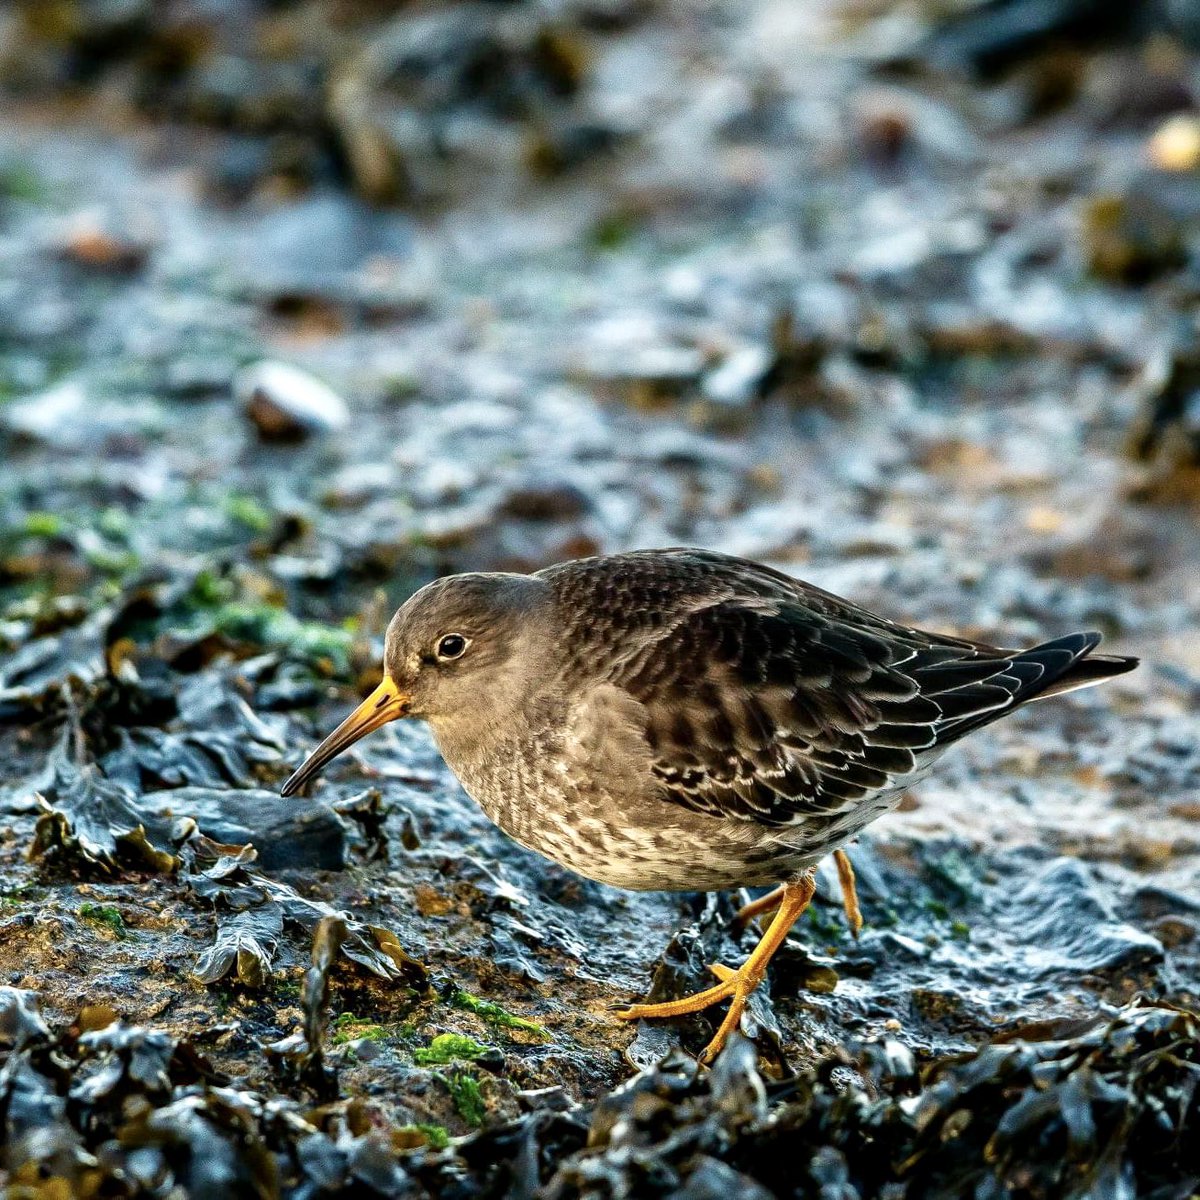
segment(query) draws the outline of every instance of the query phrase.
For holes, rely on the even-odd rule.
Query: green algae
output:
[[[453,995],[452,1002],[455,1006],[474,1013],[492,1025],[529,1032],[547,1040],[551,1035],[544,1027],[533,1021],[513,1014],[497,1003],[484,999],[464,990],[460,989]]]
[[[427,1147],[435,1151],[445,1150],[450,1145],[450,1135],[444,1126],[436,1124],[424,1123],[417,1123],[398,1127],[396,1133],[403,1135],[414,1134],[422,1137]]]
[[[351,1013],[341,1013],[333,1023],[334,1033],[332,1039],[333,1045],[342,1045],[357,1041],[385,1042],[396,1036],[395,1032],[386,1027],[358,1017]]]
[[[78,907],[78,915],[88,921],[107,927],[117,938],[122,939],[127,936],[127,929],[120,911],[114,906],[85,902]]]
[[[414,1052],[414,1060],[420,1065],[445,1065],[459,1060],[474,1061],[487,1052],[491,1048],[466,1035],[450,1033],[436,1035],[427,1047],[417,1048]]]
[[[481,1126],[487,1111],[478,1080],[471,1072],[464,1070],[457,1070],[443,1077],[457,1112],[469,1125],[476,1127]]]

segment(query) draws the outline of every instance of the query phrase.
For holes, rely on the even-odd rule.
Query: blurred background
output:
[[[187,624],[236,646],[284,653],[278,704],[313,698],[316,675],[368,686],[387,614],[418,583],[449,569],[532,569],[567,556],[689,542],[768,560],[900,618],[1008,642],[1094,625],[1153,658],[1188,702],[1200,684],[1197,510],[1200,363],[1195,304],[1200,273],[1200,21],[1189,3],[1129,5],[1093,0],[970,2],[608,0],[454,3],[53,0],[5,6],[0,34],[0,283],[1,637],[10,652],[103,606],[149,573],[188,587]],[[38,652],[6,682],[26,690],[59,677]]]
[[[963,839],[981,854],[1022,846],[1079,857],[1100,873],[1086,884],[1163,951],[1194,949],[1200,778],[1200,329],[1200,9],[1185,0],[532,0],[402,3],[379,0],[29,0],[0,8],[0,729],[14,813],[63,728],[65,688],[75,688],[102,772],[140,792],[210,782],[198,768],[105,759],[126,734],[144,750],[150,728],[213,730],[230,714],[172,699],[196,679],[219,679],[277,731],[222,786],[273,785],[327,722],[376,679],[380,636],[392,609],[422,582],[451,569],[531,569],[566,557],[655,545],[695,543],[767,561],[900,619],[1011,645],[1091,626],[1148,664],[1116,685],[1028,713],[963,747],[887,826],[907,837]],[[1024,1004],[1001,967],[971,995],[982,1028]],[[357,762],[387,763],[403,743],[383,741]],[[1067,957],[1072,979],[1099,967]],[[26,841],[17,817],[10,866]],[[646,964],[623,962],[632,988]]]

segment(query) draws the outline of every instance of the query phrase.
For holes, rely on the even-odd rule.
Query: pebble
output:
[[[712,403],[725,406],[740,407],[747,405],[757,398],[774,361],[774,356],[768,346],[749,344],[735,349],[714,369],[705,376],[702,382],[703,395]]]
[[[577,486],[567,482],[547,481],[529,483],[515,487],[504,498],[499,509],[501,515],[532,521],[556,521],[581,516],[589,510],[591,503],[587,493]]]
[[[43,392],[7,406],[3,419],[5,425],[12,432],[34,440],[50,442],[55,441],[60,431],[82,417],[87,399],[84,387],[76,380],[67,380]]]
[[[1151,137],[1148,146],[1148,155],[1154,166],[1166,171],[1183,172],[1195,170],[1200,164],[1200,119],[1194,114],[1176,114],[1162,123]]]
[[[1189,943],[1194,940],[1197,934],[1197,927],[1194,921],[1180,916],[1167,914],[1151,924],[1150,931],[1165,946],[1172,949]]]
[[[234,395],[264,441],[293,441],[316,435],[332,433],[345,427],[349,421],[349,411],[344,400],[326,384],[303,370],[283,362],[263,360],[242,370],[234,380]]]
[[[149,238],[136,235],[129,229],[109,222],[92,213],[84,213],[76,216],[65,231],[59,249],[61,258],[87,270],[118,275],[136,274],[146,263],[152,250]]]

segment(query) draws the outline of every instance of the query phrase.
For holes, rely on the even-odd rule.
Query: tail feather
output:
[[[1091,687],[1132,671],[1140,664],[1140,658],[1103,654],[1094,656],[1086,652],[1084,656],[1078,657],[1070,668],[1038,693],[1033,699],[1041,699]]]
[[[1092,686],[1133,670],[1140,663],[1137,658],[1112,655],[1091,655],[1102,639],[1098,632],[1085,631],[1064,636],[1021,651],[1002,652],[1008,660],[1000,659],[1000,672],[982,680],[931,695],[944,714],[938,737],[939,745],[955,741],[972,730],[992,722],[1019,705]],[[938,668],[937,682],[955,684],[957,679],[944,668]],[[991,659],[994,671],[997,660]]]

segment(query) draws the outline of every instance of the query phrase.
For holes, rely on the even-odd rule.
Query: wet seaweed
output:
[[[284,925],[310,932],[322,930],[322,947],[333,945],[335,951],[383,980],[403,979],[423,985],[427,977],[426,967],[404,951],[395,935],[387,929],[361,922],[321,901],[306,898],[287,885],[251,869],[258,855],[251,846],[224,846],[198,835],[185,848],[185,881],[196,898],[210,903],[216,913],[218,929],[214,944],[197,963],[195,970],[200,981],[213,984],[235,970],[239,981],[252,987],[262,987],[269,975]]]
[[[173,824],[141,811],[131,790],[106,778],[95,764],[85,761],[79,727],[67,727],[42,776],[35,781],[34,794],[41,811],[29,853],[32,859],[72,866],[87,873],[117,874],[124,864],[155,872],[171,872],[179,862],[171,847]]]

